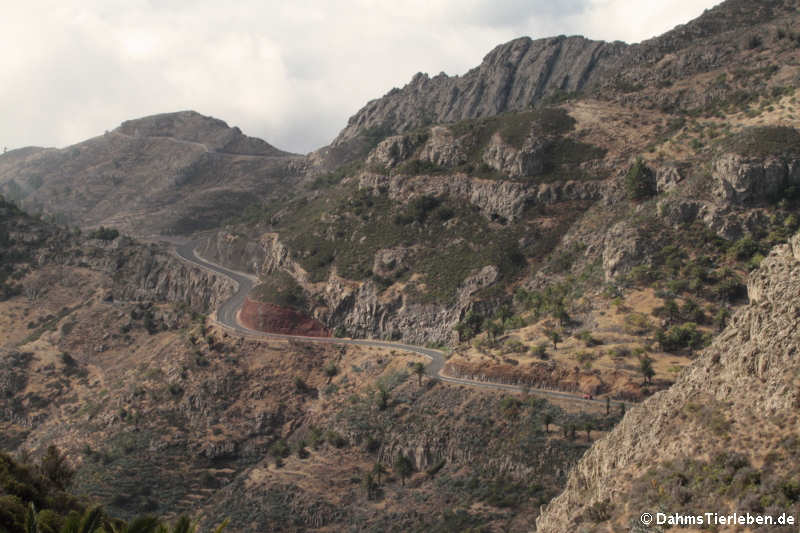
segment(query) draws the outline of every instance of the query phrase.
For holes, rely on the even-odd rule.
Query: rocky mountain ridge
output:
[[[384,127],[393,132],[404,132],[426,124],[454,122],[466,119],[496,115],[508,111],[520,111],[559,91],[572,92],[582,90],[593,78],[598,62],[619,54],[625,47],[622,43],[611,44],[578,37],[561,37],[533,40],[526,37],[498,46],[485,57],[482,64],[461,77],[440,74],[432,78],[419,72],[404,89],[394,89],[381,99],[373,100],[351,118],[345,128],[332,143],[336,146],[356,137],[359,133],[367,129]]]
[[[701,107],[716,99],[725,98],[733,89],[723,86],[711,87],[702,95],[674,82],[736,63],[745,69],[760,60],[748,51],[757,48],[781,27],[785,33],[796,21],[796,4],[791,0],[774,0],[755,2],[728,0],[705,12],[699,17],[664,34],[634,45],[589,40],[579,36],[563,36],[541,39],[520,38],[498,46],[483,58],[481,65],[460,76],[418,74],[402,89],[395,88],[381,98],[371,101],[355,114],[333,142],[332,147],[342,146],[371,131],[383,130],[389,133],[402,133],[425,125],[447,123],[527,109],[549,99],[556,100],[580,93],[590,96],[622,101],[650,107]],[[793,43],[788,43],[784,53],[793,49]]]

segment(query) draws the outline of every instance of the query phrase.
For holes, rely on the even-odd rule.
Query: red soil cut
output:
[[[293,309],[283,307],[268,303],[256,302],[247,297],[240,311],[239,318],[242,324],[248,328],[269,333],[274,333],[318,337],[329,337],[330,333],[320,322]]]

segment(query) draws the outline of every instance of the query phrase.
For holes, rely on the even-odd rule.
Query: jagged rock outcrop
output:
[[[760,210],[750,210],[744,211],[728,206],[706,205],[701,209],[700,216],[707,227],[722,237],[729,240],[736,240],[747,234],[756,234],[768,223],[768,215]]]
[[[684,178],[681,168],[678,165],[672,164],[660,166],[656,171],[656,188],[658,193],[667,193],[676,189],[678,185]]]
[[[373,262],[373,267],[372,271],[376,275],[386,278],[390,277],[407,268],[405,261],[410,249],[403,247],[396,247],[378,250],[375,254]]]
[[[504,142],[500,134],[496,133],[492,138],[482,157],[485,164],[512,179],[536,175],[544,171],[545,161],[543,155],[545,144],[529,138],[521,149],[517,149]]]
[[[479,66],[460,76],[416,74],[406,86],[394,89],[381,98],[371,101],[352,117],[333,143],[332,147],[342,147],[355,140],[367,130],[401,133],[429,124],[455,122],[465,119],[492,116],[503,112],[524,110],[550,96],[580,91],[585,94],[619,100],[626,104],[667,109],[700,107],[729,97],[737,88],[723,84],[710,84],[706,91],[692,91],[679,86],[674,81],[734,64],[740,67],[759,62],[759,57],[747,53],[753,39],[759,42],[775,30],[770,24],[796,15],[796,6],[791,2],[752,2],[744,0],[728,0],[706,11],[694,21],[678,26],[662,35],[633,45],[588,40],[579,36],[561,36],[535,40],[525,37],[500,45],[486,55]],[[775,45],[782,53],[793,54],[794,44],[788,42]],[[762,80],[754,79],[747,82],[757,86]]]
[[[657,206],[657,212],[659,216],[672,226],[678,226],[691,223],[698,217],[705,207],[702,202],[694,201],[676,197],[668,197],[658,201]]]
[[[411,141],[410,137],[403,135],[396,135],[383,140],[375,147],[366,159],[366,164],[370,166],[381,166],[387,168],[392,168],[411,157],[414,151],[415,147]]]
[[[624,499],[632,479],[656,465],[681,457],[706,457],[720,451],[731,450],[731,443],[744,442],[753,431],[763,434],[754,421],[763,420],[766,413],[772,421],[794,416],[800,397],[796,376],[800,366],[797,357],[800,350],[800,333],[797,316],[800,311],[800,236],[795,235],[790,244],[777,246],[748,279],[749,304],[735,313],[727,327],[687,370],[669,390],[656,394],[628,412],[618,426],[592,447],[571,472],[564,492],[549,503],[537,522],[537,532],[589,531],[592,527],[578,525],[589,516],[585,511],[596,503],[606,501],[619,513],[626,512],[638,517],[638,513],[655,509],[626,509]],[[717,403],[725,409],[715,416],[726,424],[714,431],[704,417],[692,415],[702,406],[713,406]],[[735,451],[753,455],[768,449],[767,445],[749,450],[739,446]],[[718,431],[724,431],[727,439],[719,440]]]
[[[628,221],[623,220],[614,225],[605,236],[603,243],[602,259],[605,278],[608,282],[620,274],[629,271],[631,267],[642,263],[648,256],[648,246],[651,241],[645,236],[640,234],[639,230],[631,225]]]
[[[441,126],[435,126],[430,129],[430,134],[428,139],[421,149],[418,155],[419,159],[424,161],[428,161],[440,167],[451,168],[463,164],[467,159],[465,148],[453,134],[449,128]]]
[[[334,142],[334,146],[355,138],[359,133],[369,128],[389,127],[398,134],[426,124],[453,122],[469,118],[492,116],[505,111],[526,109],[543,98],[560,91],[568,92],[581,90],[593,76],[597,63],[606,57],[617,55],[626,47],[623,43],[608,43],[577,37],[558,37],[534,40],[524,37],[496,47],[484,59],[481,65],[462,76],[448,77],[442,73],[432,78],[419,72],[404,89],[394,89],[382,98],[370,102],[348,121],[347,125]]]
[[[723,203],[738,205],[774,200],[788,187],[800,187],[800,160],[796,159],[786,160],[775,156],[764,158],[748,158],[735,153],[725,154],[714,161],[712,176],[714,180],[714,195],[717,200]]]
[[[95,240],[91,241],[91,246],[103,252],[86,254],[85,259],[89,266],[107,274],[112,280],[111,297],[118,300],[176,302],[184,302],[192,309],[199,312],[211,312],[234,292],[234,283],[227,277],[192,266],[169,254],[166,249],[157,245],[143,245],[123,236],[109,242]]]
[[[517,220],[525,208],[537,204],[549,204],[572,200],[597,200],[603,197],[608,184],[598,181],[561,181],[552,183],[530,184],[508,181],[474,178],[462,173],[445,176],[395,176],[366,172],[359,176],[359,187],[376,190],[385,189],[393,200],[404,201],[415,195],[448,196],[461,199],[478,207],[483,215],[492,220],[501,217],[509,221]]]

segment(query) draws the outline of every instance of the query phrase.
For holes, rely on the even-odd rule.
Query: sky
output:
[[[582,35],[594,39],[640,42],[695,18],[720,0],[663,0],[654,3],[637,0],[519,0],[246,0],[229,2],[200,0],[5,0],[0,15],[0,146],[10,149],[31,145],[64,147],[111,130],[125,120],[153,114],[190,109],[219,118],[282,149],[302,154],[328,144],[346,124],[347,119],[367,102],[409,82],[415,73],[460,75],[477,65],[494,46],[522,36]]]

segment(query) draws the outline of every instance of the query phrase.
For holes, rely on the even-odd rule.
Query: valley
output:
[[[229,518],[225,531],[473,531],[546,532],[665,531],[640,522],[641,513],[800,513],[797,433],[800,257],[800,22],[796,2],[728,0],[664,34],[634,45],[575,37],[519,38],[498,46],[464,76],[419,74],[356,112],[331,144],[304,155],[290,153],[194,110],[129,119],[115,129],[66,148],[23,148],[0,155],[0,529],[19,532],[36,517],[53,532],[100,504],[106,530],[149,514],[171,522],[186,514],[207,532]]]

